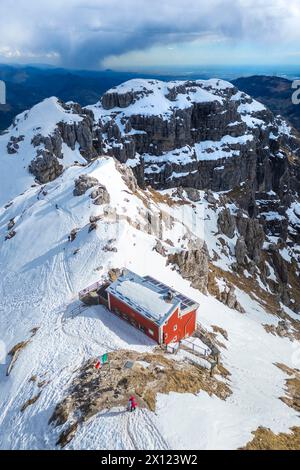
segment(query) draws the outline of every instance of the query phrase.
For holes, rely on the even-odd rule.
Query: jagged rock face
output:
[[[83,157],[88,161],[90,161],[98,156],[97,150],[94,146],[93,119],[93,114],[83,109],[80,109],[80,114],[84,116],[81,122],[69,124],[61,121],[58,125],[59,133],[62,141],[66,144],[74,151],[77,143],[78,143],[80,152]]]
[[[271,245],[270,250],[272,254],[272,257],[275,269],[278,275],[279,279],[282,283],[287,285],[289,280],[288,270],[287,267],[287,263],[282,257],[279,252],[277,247],[272,246]]]
[[[255,263],[259,263],[261,259],[262,248],[265,240],[265,234],[264,230],[262,226],[258,220],[245,217],[242,213],[239,213],[236,218],[236,223],[238,231],[243,238],[247,249],[247,254],[251,260]]]
[[[131,168],[127,167],[124,165],[117,165],[118,172],[119,171],[122,175],[122,177],[124,181],[130,190],[134,193],[137,191],[138,187],[137,179],[136,179],[134,174]]]
[[[221,211],[218,218],[218,227],[219,231],[230,238],[233,238],[235,234],[236,225],[235,221],[235,217],[231,214],[230,210],[226,208]]]
[[[286,158],[283,165],[277,162],[279,153],[283,145],[295,151],[299,148],[296,137],[289,132],[283,132],[283,121],[275,117],[263,106],[228,83],[214,80],[176,83],[166,83],[148,80],[133,80],[107,92],[93,111],[99,120],[102,138],[101,146],[104,152],[114,156],[122,163],[127,163],[133,168],[140,186],[148,184],[160,189],[182,186],[217,191],[229,190],[248,180],[254,191],[284,190],[289,183],[289,165]]]
[[[50,98],[51,114],[56,116],[52,124],[40,127],[40,115],[46,115],[47,109],[40,109],[29,133],[33,152],[27,152],[28,142],[23,142],[25,130],[29,129],[26,121],[31,120],[34,108],[16,121],[6,143],[7,153],[17,158],[23,147],[31,161],[27,162],[28,168],[40,183],[45,183],[58,177],[66,166],[70,165],[69,157],[73,153],[74,163],[86,164],[103,155],[115,157],[120,163],[126,163],[129,169],[124,176],[132,191],[136,191],[138,185],[144,189],[148,184],[159,189],[186,187],[190,201],[197,202],[199,189],[218,192],[244,187],[245,191],[239,201],[233,196],[233,202],[253,218],[258,217],[263,225],[266,233],[288,240],[288,225],[285,214],[296,193],[300,193],[300,138],[281,118],[273,116],[271,112],[229,83],[221,80],[174,82],[167,83],[154,80],[132,80],[106,93],[98,104],[85,108],[75,103],[66,104]],[[219,230],[230,238],[234,237],[233,220],[223,220],[220,215]],[[241,221],[240,233],[244,238],[251,259],[257,260],[258,256],[244,232]],[[272,219],[267,215],[270,211],[278,213],[280,217]],[[209,192],[208,196],[214,205],[213,197]],[[68,157],[65,165],[66,152]]]
[[[57,129],[56,129],[52,135],[48,136],[44,136],[40,134],[35,135],[32,140],[31,142],[34,147],[40,147],[42,144],[46,150],[50,153],[57,158],[62,158],[62,140],[60,135]]]
[[[100,185],[91,193],[91,197],[94,201],[95,206],[96,205],[100,205],[109,204],[110,202],[110,195],[105,186],[104,185]]]
[[[190,281],[192,286],[197,289],[204,293],[207,293],[208,282],[209,262],[209,255],[207,247],[205,243],[204,244],[198,243],[198,246],[193,246],[188,250],[183,250],[176,253],[168,256],[168,260],[169,264],[173,264],[177,266],[182,277]]]
[[[229,308],[234,309],[241,313],[245,313],[244,309],[238,301],[236,295],[234,286],[230,285],[227,285],[224,290],[220,294],[218,298],[221,302],[229,307]]]
[[[40,183],[45,183],[53,180],[61,174],[62,164],[58,161],[64,157],[63,150],[63,144],[66,144],[73,152],[78,144],[79,151],[82,157],[88,162],[100,155],[94,145],[94,136],[93,132],[94,118],[92,111],[84,109],[76,103],[66,104],[58,100],[57,103],[66,114],[71,116],[69,120],[63,120],[58,122],[50,135],[44,135],[39,132],[32,137],[31,144],[36,149],[36,156],[31,162],[29,166],[29,171],[34,174]],[[19,145],[18,144],[21,140],[22,135],[19,139],[13,138],[10,148],[12,153],[18,151]],[[41,165],[41,155],[44,157]]]
[[[39,155],[30,163],[29,170],[36,178],[41,184],[45,184],[56,179],[56,178],[62,174],[63,170],[63,166],[59,162],[59,161],[54,155],[47,151],[40,151]]]
[[[287,261],[282,257],[277,246],[271,245],[269,251],[271,256],[272,264],[276,274],[277,280],[274,290],[278,295],[283,304],[287,306],[296,312],[299,312],[299,304],[291,302],[291,292],[289,284],[290,283],[289,274],[289,270]]]
[[[88,190],[93,189],[90,196],[93,201],[94,205],[102,205],[110,203],[110,195],[107,189],[104,185],[100,184],[97,178],[86,175],[80,175],[78,179],[75,180],[75,188],[73,192],[74,196],[81,196],[85,194]],[[98,222],[94,221],[90,223]]]
[[[188,198],[193,202],[199,202],[201,198],[199,192],[199,191],[194,188],[185,188],[185,192],[186,192]]]
[[[38,150],[46,151],[59,160],[64,158],[63,144],[75,151],[79,151],[86,163],[102,155],[112,156],[131,167],[141,188],[150,185],[159,189],[181,187],[220,191],[230,190],[245,182],[253,189],[245,204],[246,211],[255,206],[253,200],[256,192],[276,192],[287,208],[290,202],[288,192],[299,190],[300,164],[289,157],[293,154],[296,160],[299,153],[299,139],[284,121],[276,117],[262,105],[227,82],[220,80],[173,82],[166,83],[154,80],[132,80],[108,91],[97,105],[84,108],[75,103],[52,102],[52,107],[60,107],[62,118],[58,119],[52,132],[44,133],[37,128],[31,142],[37,153],[33,160],[39,156]],[[22,134],[13,133],[7,145],[8,152],[18,152]],[[53,158],[51,158],[49,175],[60,174],[53,172]],[[36,168],[35,164],[30,164],[29,169]],[[20,125],[16,119],[15,130]]]
[[[244,267],[245,265],[246,267],[248,252],[247,246],[245,242],[244,237],[239,237],[236,244],[235,249],[235,254],[238,266]]]
[[[98,185],[100,183],[99,182],[96,178],[85,175],[81,175],[76,181],[75,179],[75,186],[74,193],[73,191],[74,196],[81,196],[85,194],[88,190]]]
[[[132,104],[135,98],[134,93],[132,92],[128,92],[123,94],[113,93],[108,93],[104,95],[101,101],[104,109],[108,110],[112,109],[116,107],[121,108],[125,108]]]
[[[244,267],[246,264],[247,258],[255,263],[260,263],[262,250],[265,239],[265,231],[259,220],[251,218],[240,209],[236,215],[232,214],[229,208],[225,208],[220,211],[217,222],[219,232],[232,239],[236,236],[236,230],[239,236],[237,240],[235,248],[235,253],[238,265]]]
[[[212,191],[210,190],[208,190],[205,195],[205,197],[206,199],[209,204],[216,205],[217,201]]]
[[[20,135],[22,136],[14,137],[13,135],[7,145],[7,150],[8,154],[12,155],[17,153],[19,149],[19,143],[23,141],[24,140],[24,136]]]
[[[44,184],[54,180],[61,175],[63,168],[62,164],[58,160],[62,158],[62,140],[57,130],[55,130],[53,134],[48,136],[44,136],[40,134],[35,135],[32,139],[31,143],[34,148],[37,148],[37,155],[31,162],[29,166],[29,170],[36,178],[38,182]],[[42,150],[43,147],[46,150]]]

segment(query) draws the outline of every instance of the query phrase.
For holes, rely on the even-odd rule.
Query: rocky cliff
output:
[[[0,150],[3,157],[3,171],[10,175],[3,183],[3,202],[15,197],[30,185],[46,184],[56,179],[70,166],[86,166],[95,160],[104,156],[112,157],[132,170],[131,182],[132,190],[149,186],[162,190],[177,188],[176,198],[181,198],[185,189],[190,201],[199,202],[198,190],[206,190],[208,203],[217,208],[219,203],[210,192],[223,193],[218,222],[218,232],[234,242],[235,269],[240,272],[247,270],[252,276],[258,264],[267,284],[266,256],[274,273],[275,284],[268,288],[275,290],[283,302],[290,305],[288,291],[291,280],[298,280],[300,225],[299,195],[300,191],[300,136],[281,116],[275,116],[263,105],[225,81],[215,79],[206,81],[164,82],[153,80],[132,80],[106,92],[96,105],[84,108],[73,102],[65,103],[55,98],[48,99],[18,117],[10,128],[0,136]],[[93,186],[94,203],[109,202],[105,187],[88,180],[79,179],[75,184],[74,195]],[[183,272],[193,270],[190,262],[193,257],[193,252],[178,254],[176,262]],[[8,183],[15,173],[15,184]]]

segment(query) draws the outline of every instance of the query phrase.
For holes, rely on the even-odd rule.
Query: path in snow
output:
[[[73,441],[69,444],[68,449],[77,449],[80,442],[83,448],[88,449],[121,450],[167,450],[171,447],[164,438],[158,428],[158,421],[156,424],[156,415],[145,409],[138,409],[135,413],[130,413],[124,409],[114,409],[99,414],[84,425],[84,428],[79,429]]]

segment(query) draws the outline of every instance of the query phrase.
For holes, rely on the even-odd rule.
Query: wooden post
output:
[[[211,365],[210,376],[213,377],[214,375],[215,370],[217,366],[217,363],[211,363]]]

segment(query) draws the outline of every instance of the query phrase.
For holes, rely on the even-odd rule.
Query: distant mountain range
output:
[[[116,73],[112,71],[94,72],[71,72],[65,69],[47,68],[38,68],[29,66],[19,67],[0,65],[0,80],[5,80],[7,87],[7,106],[0,105],[0,130],[6,129],[11,123],[15,116],[46,98],[52,96],[57,96],[65,101],[75,101],[83,105],[95,103],[106,90],[127,80],[131,79],[134,75],[130,73]]]
[[[231,82],[241,90],[245,92],[261,102],[269,108],[275,114],[280,114],[289,120],[293,126],[300,130],[300,104],[298,107],[292,103],[292,95],[294,91],[292,88],[292,81],[284,78],[268,76],[254,76],[250,77],[245,77],[239,78]]]
[[[7,106],[0,105],[0,131],[6,129],[12,122],[15,116],[30,108],[44,99],[55,95],[64,101],[75,101],[84,106],[97,102],[102,94],[109,89],[133,78],[154,78],[162,80],[170,80],[170,75],[158,75],[128,72],[116,72],[111,70],[99,71],[71,71],[63,68],[24,66],[12,66],[0,64],[0,80],[4,80],[7,86]],[[186,78],[186,74],[178,74],[174,78],[179,79]],[[196,78],[207,78],[205,73],[203,77],[197,74]],[[194,75],[190,77],[195,79]]]
[[[15,116],[50,96],[56,96],[65,101],[74,101],[79,103],[83,106],[95,103],[104,92],[113,87],[133,78],[153,78],[168,81],[171,75],[160,75],[129,72],[118,72],[110,70],[102,71],[71,71],[63,68],[45,67],[0,65],[0,80],[5,80],[7,87],[7,106],[0,105],[0,131],[6,129],[12,122]],[[290,121],[294,126],[300,130],[300,106],[293,105],[291,99],[292,94],[291,81],[284,78],[258,75],[231,80],[239,89],[251,95],[271,109],[273,113],[282,115]],[[189,74],[188,79],[204,79],[209,78],[205,72],[194,74]],[[186,74],[179,72],[171,78],[179,80],[187,78]]]

